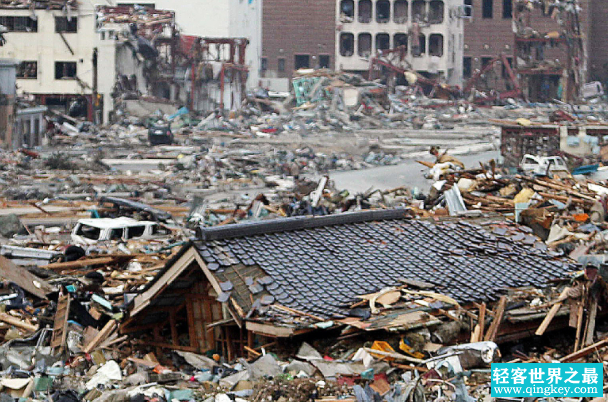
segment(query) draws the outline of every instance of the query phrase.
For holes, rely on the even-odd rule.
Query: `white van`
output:
[[[171,235],[171,231],[157,222],[147,221],[138,221],[134,219],[126,217],[118,218],[80,219],[74,228],[71,234],[72,241],[77,244],[93,244],[104,241],[125,241],[129,240],[162,238]]]

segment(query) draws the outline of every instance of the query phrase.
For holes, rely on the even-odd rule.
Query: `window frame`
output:
[[[67,17],[59,16],[54,16],[55,26],[55,33],[78,33],[78,16],[73,16],[69,21]]]
[[[55,61],[55,80],[75,80],[77,79],[78,71],[77,62],[73,61]],[[64,76],[58,77],[57,70],[59,64],[73,64],[74,66],[74,75],[72,76]],[[64,69],[65,71],[65,66]]]
[[[34,80],[38,79],[38,62],[33,60],[22,60],[17,67],[17,74],[16,78],[19,79]],[[31,77],[28,77],[21,75],[22,70],[24,70],[24,65],[27,64],[31,64],[29,63],[34,64],[35,72],[35,76]]]
[[[482,0],[482,18],[485,19],[493,19],[494,17],[494,0]]]

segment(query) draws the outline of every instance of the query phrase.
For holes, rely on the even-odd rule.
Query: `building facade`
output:
[[[525,24],[532,29],[529,35],[520,35],[516,40],[517,17],[518,11],[522,14],[525,2],[514,0],[464,0],[468,13],[465,24],[465,40],[463,64],[464,78],[468,79],[502,53],[507,57],[512,66],[518,67],[514,60],[514,54],[520,54],[522,49],[516,49],[515,46],[541,47],[538,39],[533,37],[539,34],[548,34],[549,42],[542,52],[542,58],[548,61],[558,61],[565,64],[566,46],[558,40],[551,40],[550,36],[563,33],[563,27],[559,25],[559,19],[553,11],[549,2],[537,12],[532,12],[525,16]],[[608,39],[608,30],[606,26],[608,19],[608,8],[603,0],[578,0],[579,9],[578,18],[584,44],[587,67],[586,81],[600,80],[605,84],[608,79],[608,50],[604,44]],[[475,86],[482,89],[495,89],[500,91],[511,89],[505,68],[498,63],[480,78]]]
[[[336,35],[336,65],[339,70],[358,72],[366,72],[370,67],[370,57],[380,54],[391,49],[402,48],[405,52],[405,60],[410,69],[453,85],[460,85],[462,81],[462,57],[464,34],[462,0],[337,0],[336,17],[337,24]]]
[[[324,68],[335,69],[335,47],[336,39],[335,28],[336,0],[305,0],[296,2],[284,0],[265,0],[263,5],[261,81],[264,86],[277,90],[289,91],[289,81],[294,71],[299,69],[318,68]]]
[[[17,75],[17,93],[34,95],[41,104],[65,112],[71,108],[84,117],[93,118],[94,67],[95,19],[94,9],[84,6],[77,9],[46,8],[42,9],[24,9],[6,8],[0,9],[0,24],[9,29],[6,35],[7,43],[0,48],[0,58],[8,58],[18,60]]]

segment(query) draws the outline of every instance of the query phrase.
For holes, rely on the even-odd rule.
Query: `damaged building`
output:
[[[244,57],[249,40],[242,38],[203,38],[182,34],[176,29],[175,12],[148,8],[136,10],[132,6],[104,7],[97,8],[97,27],[103,63],[108,66],[106,70],[116,72],[103,78],[100,87],[110,100],[103,110],[107,116],[119,110],[144,117],[159,109],[169,113],[175,112],[177,105],[186,105],[190,110],[207,111],[238,108],[243,98],[249,70]]]
[[[404,56],[399,61],[405,65],[407,70],[413,70],[429,78],[438,79],[451,85],[462,85],[462,58],[464,27],[462,6],[460,2],[451,0],[434,0],[430,1],[420,0],[380,0],[372,2],[371,0],[338,0],[336,11],[337,24],[336,41],[336,66],[341,70],[355,72],[367,71],[370,67],[370,58],[375,55],[381,57],[388,54],[390,49],[399,49]]]
[[[171,114],[182,104],[194,110],[211,110],[237,107],[242,100],[249,69],[246,65],[245,53],[249,42],[243,38],[204,38],[182,35],[176,30],[175,12],[128,6],[113,7],[103,6],[94,8],[69,1],[66,7],[49,6],[28,9],[3,4],[1,24],[7,27],[7,44],[0,48],[0,57],[18,60],[17,75],[18,94],[33,96],[38,103],[54,111],[100,123],[113,121],[117,109],[124,108],[145,115],[159,109]]]
[[[254,348],[258,336],[273,338],[288,338],[320,329],[347,328],[346,332],[387,330],[398,331],[440,327],[444,321],[436,311],[479,302],[498,300],[505,289],[529,286],[542,287],[553,279],[564,277],[572,268],[559,254],[544,248],[526,228],[492,218],[469,222],[465,220],[435,222],[412,219],[406,209],[366,211],[323,217],[299,217],[201,229],[197,240],[186,245],[132,301],[129,316],[122,326],[122,333],[140,336],[144,345],[195,352],[218,350],[230,359]],[[539,322],[519,316],[490,331],[486,340],[500,342],[527,337]],[[397,290],[394,304],[402,291],[409,295],[433,295],[443,301],[431,306],[413,303],[393,307],[380,315],[373,305],[378,297]],[[362,305],[361,299],[370,301],[370,311]],[[556,321],[556,328],[565,323]]]
[[[7,29],[6,42],[0,49],[0,57],[17,60],[19,64],[17,68],[17,82],[18,94],[25,94],[33,96],[39,104],[78,117],[85,117],[91,121],[94,116],[95,75],[97,70],[95,62],[95,20],[94,9],[74,1],[68,1],[64,3],[52,3],[34,2],[30,8],[27,4],[0,3],[1,14],[0,23]]]

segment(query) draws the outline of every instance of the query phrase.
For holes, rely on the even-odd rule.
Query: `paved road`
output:
[[[423,175],[428,169],[413,160],[397,165],[377,167],[364,170],[336,172],[330,173],[330,178],[334,180],[338,189],[347,189],[352,193],[363,192],[372,187],[379,189],[389,189],[404,185],[411,188],[417,187],[426,194],[431,184],[430,180],[425,179]],[[496,159],[499,155],[499,151],[492,151],[471,155],[459,155],[458,158],[468,167],[478,166],[478,161],[486,162],[493,158]],[[423,160],[431,161],[433,159],[429,156]]]

